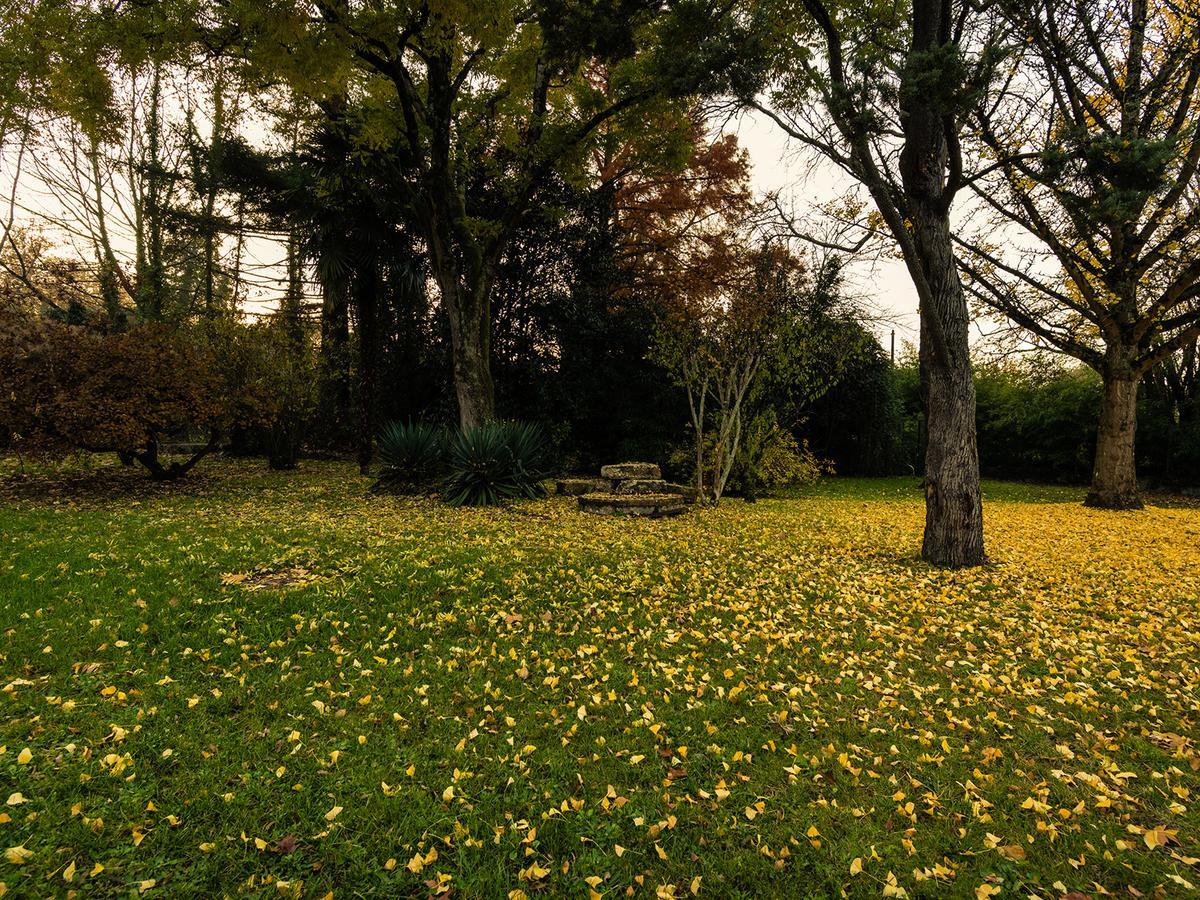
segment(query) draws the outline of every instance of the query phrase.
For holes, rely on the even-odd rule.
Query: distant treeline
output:
[[[983,475],[991,477],[1085,485],[1091,476],[1102,387],[1100,377],[1091,369],[1063,363],[1059,357],[1036,355],[1014,363],[976,365],[977,419],[980,462]],[[827,395],[816,402],[801,432],[816,453],[835,461],[838,472],[849,475],[920,474],[924,449],[918,372],[915,360],[902,360],[894,369],[874,359],[851,370]],[[1138,475],[1148,487],[1183,488],[1200,486],[1200,401],[1193,397],[1176,397],[1167,372],[1146,380],[1139,395],[1137,446]]]

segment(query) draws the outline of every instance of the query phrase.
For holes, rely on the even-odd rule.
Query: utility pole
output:
[[[895,362],[895,329],[893,328],[890,333],[891,341],[891,363],[894,368]]]

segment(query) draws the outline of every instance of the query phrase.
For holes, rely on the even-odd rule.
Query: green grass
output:
[[[439,889],[470,897],[688,894],[697,876],[699,896],[879,896],[893,882],[910,896],[1061,895],[1069,891],[1182,895],[1199,882],[1200,509],[1156,507],[1128,515],[1082,509],[1081,490],[986,484],[990,566],[971,572],[934,571],[915,558],[924,513],[915,479],[829,480],[792,496],[649,522],[588,517],[560,498],[483,511],[373,495],[348,465],[306,462],[295,474],[214,459],[179,487],[150,486],[139,474],[106,467],[74,479],[61,470],[6,477],[0,488],[0,780],[26,801],[5,807],[0,846],[30,851],[22,865],[0,860],[8,895],[161,896],[424,896]]]

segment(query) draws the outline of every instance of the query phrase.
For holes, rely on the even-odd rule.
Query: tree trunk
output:
[[[913,31],[907,69],[901,89],[901,123],[905,139],[899,162],[915,259],[907,259],[921,293],[920,374],[927,435],[924,478],[926,517],[922,556],[932,564],[953,567],[975,566],[985,562],[982,508],[975,426],[975,390],[969,352],[969,314],[953,252],[949,214],[955,188],[953,172],[960,162],[946,139],[954,124],[933,95],[911,83],[929,75],[930,60],[952,43],[950,6],[945,0],[915,0],[912,13]]]
[[[1143,505],[1139,495],[1136,472],[1135,447],[1138,383],[1131,366],[1122,362],[1122,354],[1111,352],[1103,373],[1103,389],[1092,484],[1085,501],[1085,505],[1107,509],[1139,509]]]
[[[331,447],[340,447],[348,443],[347,420],[351,405],[350,387],[351,383],[349,342],[348,291],[347,281],[344,277],[331,279],[323,287],[321,318],[320,361],[320,380],[318,415],[323,440]]]
[[[922,557],[938,566],[960,567],[979,565],[985,561],[981,493],[976,438],[976,401],[968,338],[969,316],[952,252],[948,216],[914,203],[914,236],[922,256],[922,269],[932,297],[922,310],[919,353],[922,397],[927,436],[924,460],[924,488],[926,500],[926,521]]]
[[[368,475],[373,455],[373,441],[376,429],[375,416],[375,389],[378,348],[378,308],[379,274],[376,263],[372,260],[360,268],[355,279],[355,295],[358,331],[359,383],[358,409],[359,417],[357,458],[361,475]]]
[[[920,356],[922,389],[927,438],[924,467],[924,486],[926,501],[926,522],[921,556],[935,565],[958,567],[979,565],[985,561],[980,481],[975,428],[975,390],[966,344],[966,308],[962,304],[962,349],[944,359],[932,349],[926,318],[922,319]]]
[[[477,285],[463,286],[455,272],[439,267],[437,277],[443,305],[450,325],[453,372],[460,417],[460,426],[464,429],[473,428],[495,419],[494,383],[491,372],[490,329],[490,283],[483,277]]]

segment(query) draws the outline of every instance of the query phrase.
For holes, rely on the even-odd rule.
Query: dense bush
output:
[[[15,443],[37,448],[73,447],[93,451],[114,451],[145,466],[155,479],[166,480],[184,475],[202,456],[216,448],[220,434],[232,419],[231,393],[220,377],[211,353],[178,332],[162,326],[143,325],[115,334],[28,317],[8,317],[0,329],[0,421]],[[165,440],[199,439],[186,461],[166,464],[159,457],[160,446]]]
[[[896,372],[883,348],[872,338],[860,353],[846,361],[837,378],[823,395],[815,399],[803,412],[803,421],[795,431],[818,457],[835,462],[839,474],[859,476],[878,476],[904,473],[912,454],[906,450],[901,391]]]
[[[1148,398],[1139,408],[1141,416],[1137,433],[1139,473],[1147,483],[1172,488],[1200,489],[1200,411],[1193,412],[1190,417],[1177,420],[1154,398]]]
[[[313,345],[303,332],[297,334],[281,320],[272,320],[248,325],[231,320],[209,321],[192,330],[191,336],[207,349],[228,395],[232,437],[237,452],[265,455],[271,468],[294,469],[316,411],[319,381],[317,360]]]
[[[832,474],[835,468],[829,461],[818,458],[805,443],[798,442],[792,434],[786,431],[778,431],[769,441],[763,451],[758,468],[758,483],[768,490],[812,483],[825,474]]]
[[[768,411],[756,417],[748,427],[744,448],[730,483],[731,491],[750,501],[756,500],[760,493],[770,493],[779,489],[811,483],[824,474],[830,474],[835,470],[831,462],[819,458],[810,450],[806,441],[798,440],[792,432],[779,426],[773,411]]]
[[[246,326],[233,321],[214,321],[191,327],[140,323],[118,331],[105,331],[99,324],[76,325],[9,310],[0,323],[0,428],[17,447],[42,450],[74,448],[117,453],[126,461],[142,463],[156,480],[179,478],[234,433],[257,435],[254,439],[276,469],[293,467],[316,397],[312,346],[288,336],[274,323]],[[159,458],[165,444],[187,445],[185,458],[168,463]]]
[[[1059,357],[1038,355],[1011,362],[975,366],[977,438],[981,472],[986,477],[1082,484],[1088,480],[1094,451],[1100,396],[1100,381],[1093,371],[1084,367],[1064,364]],[[901,469],[921,474],[925,447],[917,365],[910,356],[894,372],[897,394],[903,406],[902,428],[898,437]]]

